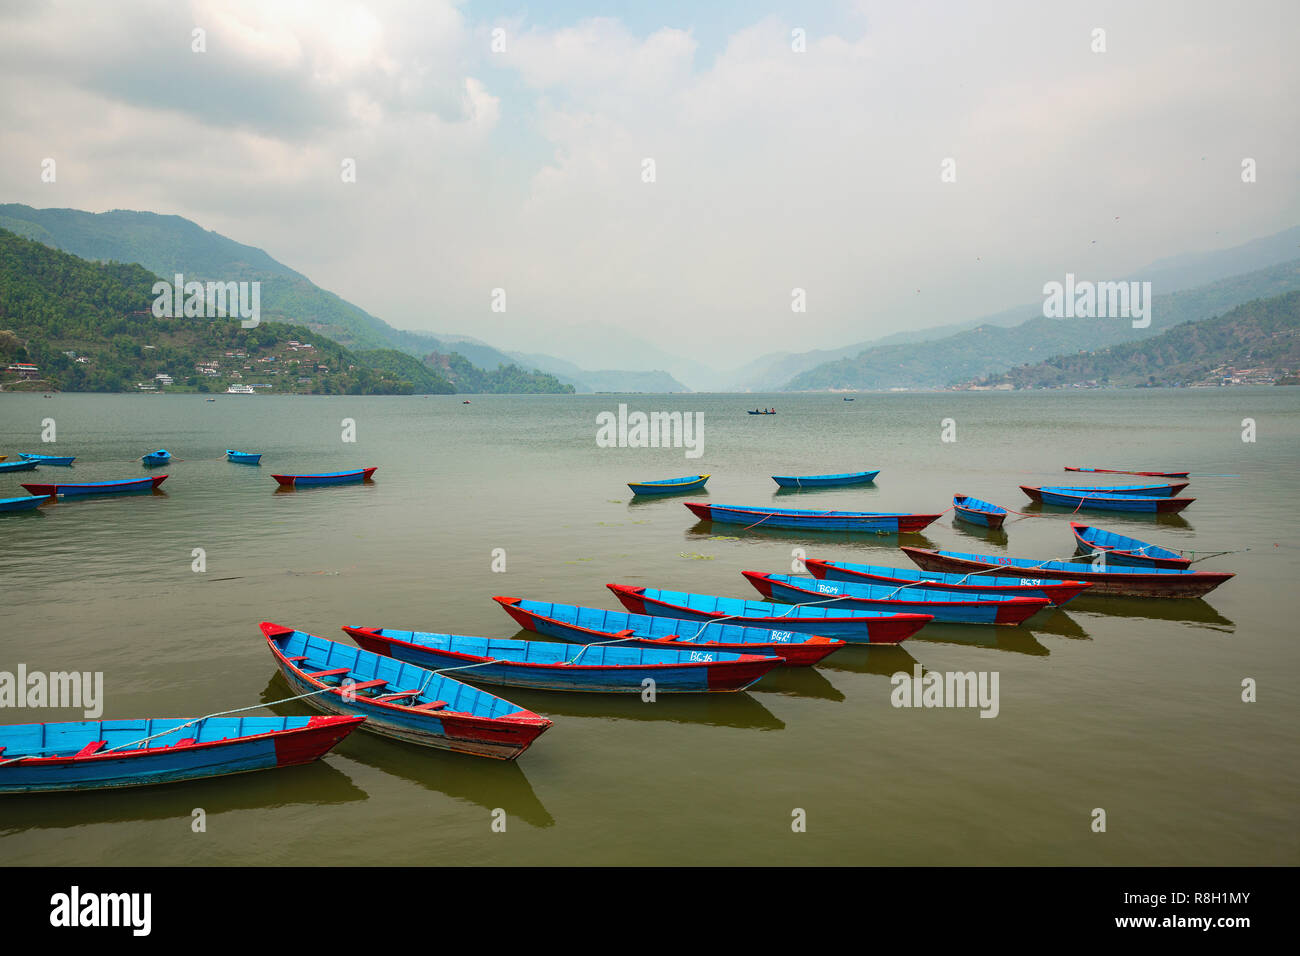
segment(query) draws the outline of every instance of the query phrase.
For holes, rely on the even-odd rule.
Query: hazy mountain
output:
[[[1042,363],[1019,367],[981,381],[981,385],[1013,384],[1016,388],[1057,387],[1088,383],[1115,386],[1207,384],[1220,382],[1224,376],[1218,369],[1256,369],[1258,377],[1293,378],[1300,367],[1300,290],[1280,296],[1253,300],[1216,317],[1183,324],[1147,340],[1094,351],[1055,356]]]
[[[983,326],[1014,327],[1042,315],[1042,300],[997,311],[975,319],[917,330],[908,330],[830,350],[815,350],[799,353],[782,352],[762,357],[730,373],[730,387],[753,390],[771,390],[780,388],[803,373],[819,366],[855,356],[870,348],[930,342]],[[1225,249],[1183,254],[1159,260],[1120,278],[1124,281],[1150,281],[1156,294],[1173,293],[1300,258],[1300,225],[1270,236]]]
[[[1051,319],[1039,316],[1012,328],[988,324],[932,342],[876,346],[856,356],[820,365],[795,377],[787,386],[791,391],[836,388],[878,389],[898,387],[935,388],[999,373],[1025,363],[1035,363],[1061,353],[1096,350],[1129,341],[1152,338],[1177,325],[1206,318],[1253,299],[1275,296],[1300,287],[1300,259],[1219,281],[1198,288],[1153,296],[1151,327],[1136,330],[1128,319],[1088,318]]]

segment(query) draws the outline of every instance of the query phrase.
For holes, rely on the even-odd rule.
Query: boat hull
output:
[[[208,726],[222,720],[250,727],[284,725],[284,729],[211,741],[184,742],[192,734],[203,732],[194,726],[176,731],[176,743],[131,750],[28,758],[12,763],[3,762],[16,754],[11,747],[0,754],[0,793],[101,790],[172,783],[308,763],[321,757],[363,722],[361,717],[347,716],[334,718],[213,718],[203,723]],[[99,727],[76,738],[107,739],[110,745],[127,729],[123,743],[139,740],[153,732],[154,725],[170,723],[183,724],[185,719],[170,721],[95,721],[46,727]],[[9,733],[26,728],[6,727]]]
[[[226,455],[229,462],[254,465],[260,464],[261,453],[245,453],[232,450],[227,450]]]
[[[741,508],[688,501],[685,506],[701,519],[720,523],[792,530],[852,531],[885,534],[914,533],[921,531],[940,516],[897,513],[853,512],[822,512],[785,509],[774,510]]]
[[[704,622],[724,619],[728,622],[754,627],[791,630],[833,638],[852,643],[897,644],[914,634],[934,618],[928,614],[901,614],[877,613],[873,616],[823,611],[817,615],[806,615],[807,609],[770,607],[770,612],[732,614],[722,611],[704,610],[647,596],[645,588],[608,584],[621,603],[633,613]]]
[[[1035,584],[1022,584],[1018,577],[991,577],[916,571],[806,559],[803,564],[814,578],[836,581],[886,585],[897,587],[923,582],[926,589],[948,591],[958,594],[985,593],[1044,598],[1058,606],[1064,605],[1092,587],[1089,583],[1078,581],[1042,581]]]
[[[770,476],[782,488],[814,488],[848,486],[873,483],[879,473],[879,469],[872,471],[833,475],[795,476]]]
[[[1007,576],[1024,575],[1022,581],[1079,579],[1091,584],[1089,596],[1114,596],[1180,598],[1201,597],[1234,576],[1232,572],[1159,572],[1156,568],[1146,572],[1138,571],[1092,570],[1086,565],[1080,565],[1080,570],[1015,566],[989,556],[958,556],[928,549],[902,547],[903,552],[920,567],[929,570],[956,573],[995,570]]]
[[[42,466],[71,466],[75,460],[75,456],[49,456],[29,454],[21,454],[20,458],[27,461],[33,461]]]
[[[276,474],[272,476],[280,486],[301,488],[306,487],[327,486],[367,482],[371,481],[373,473],[377,470],[378,466],[337,473],[295,475],[284,475]]]
[[[141,493],[149,492],[159,487],[169,476],[164,474],[136,480],[98,482],[41,484],[35,483],[25,483],[21,486],[33,495],[48,496],[74,496]]]
[[[523,629],[572,643],[587,644],[619,640],[620,645],[643,647],[668,647],[681,650],[705,649],[733,653],[768,655],[782,658],[784,666],[812,666],[846,645],[843,641],[787,630],[776,630],[718,624],[682,626],[677,619],[565,605],[542,605],[544,612],[523,604],[519,598],[496,596],[496,600]],[[741,636],[742,632],[752,632],[742,636],[765,635],[769,640],[726,640],[731,635]]]
[[[38,462],[34,460],[21,460],[13,462],[0,462],[0,474],[15,472],[32,471],[36,469]]]
[[[1157,497],[1146,497],[1126,495],[1108,495],[1101,493],[1067,493],[1044,488],[1021,486],[1021,490],[1030,498],[1043,504],[1079,509],[1113,511],[1135,513],[1173,513],[1181,511],[1194,502],[1195,498]]]
[[[523,709],[514,710],[505,716],[493,717],[458,711],[425,709],[377,700],[348,692],[344,686],[334,686],[327,692],[304,697],[303,703],[327,714],[366,717],[363,728],[369,732],[421,746],[505,760],[517,759],[552,724],[550,720]],[[264,621],[261,626],[281,673],[295,694],[308,694],[330,686],[301,668],[282,651],[277,641],[299,633]],[[385,669],[382,665],[374,666],[374,654],[349,648],[353,653],[340,656],[360,660],[354,656],[363,654],[372,660],[366,664],[367,676]],[[432,687],[455,687],[460,683],[452,679],[433,677]],[[416,686],[432,686],[427,672],[419,671],[423,676]],[[460,685],[468,692],[500,701],[483,692]],[[308,635],[319,643],[332,646],[336,643]],[[394,661],[391,666],[398,668],[410,666]],[[449,694],[448,701],[460,694]]]
[[[634,495],[641,496],[667,495],[685,493],[702,490],[711,475],[701,475],[675,481],[663,482],[649,482],[627,483]]]
[[[30,495],[0,499],[0,513],[12,513],[32,510],[49,501],[51,496],[37,496]]]
[[[553,691],[642,694],[651,681],[657,693],[689,693],[732,692],[744,690],[780,663],[779,658],[736,654],[737,660],[722,660],[734,656],[715,649],[682,649],[679,655],[674,649],[654,648],[660,654],[683,658],[677,663],[584,666],[582,649],[563,645],[563,654],[572,664],[533,664],[513,661],[485,664],[489,657],[474,657],[376,633],[380,629],[346,627],[342,629],[366,650],[430,669],[479,665],[456,676],[460,679],[514,687]],[[628,648],[638,654],[640,649]]]
[[[995,596],[995,600],[984,600],[949,592],[929,592],[924,588],[907,587],[893,588],[843,582],[811,581],[808,588],[796,585],[778,576],[746,571],[741,574],[767,599],[792,604],[815,603],[817,607],[869,611],[883,611],[932,615],[936,622],[959,624],[1018,625],[1051,604],[1046,598]],[[917,594],[916,599],[908,600],[909,591]],[[894,593],[890,598],[875,595]]]
[[[1183,570],[1190,567],[1191,559],[1165,548],[1075,522],[1071,522],[1071,528],[1076,540],[1077,554],[1103,553],[1106,563],[1138,567],[1163,568]]]
[[[1083,495],[1101,494],[1127,496],[1152,497],[1175,497],[1188,486],[1189,482],[1155,484],[1091,486],[1051,486],[1053,490],[1062,491]]]
[[[1143,477],[1179,478],[1185,479],[1189,477],[1189,471],[1175,472],[1153,471],[1134,471],[1089,467],[1077,467],[1065,466],[1064,471],[1071,472],[1113,474],[1131,475]]]
[[[971,524],[992,529],[1002,528],[1007,514],[1006,510],[993,506],[988,503],[962,495],[956,495],[953,506],[955,516]]]

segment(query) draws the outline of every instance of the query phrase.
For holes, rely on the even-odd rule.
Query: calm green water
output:
[[[318,765],[128,792],[7,798],[0,803],[0,862],[24,864],[710,864],[1297,864],[1298,819],[1295,478],[1300,461],[1300,390],[1267,389],[1090,393],[815,396],[494,397],[320,398],[145,396],[0,396],[0,451],[78,454],[75,470],[43,469],[39,480],[120,478],[143,473],[135,457],[162,444],[179,457],[161,495],[63,502],[30,515],[0,517],[0,669],[104,671],[107,716],[195,715],[288,697],[256,625],[266,619],[340,639],[344,622],[513,637],[514,623],[489,599],[494,593],[613,607],[606,581],[752,596],[741,569],[788,571],[794,546],[826,557],[910,566],[891,537],[804,536],[698,525],[677,499],[631,504],[625,481],[710,471],[709,498],[729,504],[942,511],[957,491],[1025,509],[1018,485],[1060,481],[1067,464],[1175,466],[1238,478],[1196,478],[1188,492],[1198,499],[1181,517],[1095,517],[1096,524],[1183,548],[1252,550],[1200,564],[1240,574],[1203,601],[1086,600],[1019,628],[929,627],[898,648],[845,648],[819,668],[776,672],[745,694],[641,699],[501,690],[502,696],[553,718],[556,724],[515,764],[429,751],[357,732]],[[998,671],[1001,714],[892,708],[889,675],[918,663],[933,671]],[[633,409],[703,411],[705,451],[597,448],[595,416],[622,401]],[[953,526],[950,514],[906,543],[1049,558],[1073,551],[1066,513],[1009,523],[1004,539]],[[776,496],[769,474],[844,471],[883,468],[875,487]],[[277,494],[270,472],[327,470],[378,464],[375,484]],[[226,446],[266,452],[261,469],[217,461]],[[81,718],[75,711],[0,713],[5,723]],[[31,475],[4,475],[0,496],[16,495]],[[56,419],[58,444],[40,445],[41,419]],[[1258,703],[1240,702],[1245,677],[1259,681]],[[941,419],[956,419],[957,442],[940,442]],[[356,419],[356,444],[341,442],[341,419]],[[191,833],[191,810],[207,811],[207,833]],[[1107,833],[1089,829],[1095,807],[1108,811]],[[1241,442],[1244,417],[1257,420],[1258,442]],[[507,572],[491,571],[492,549],[506,549]],[[791,832],[792,809],[806,810],[807,832]],[[493,808],[507,811],[507,832],[491,831]],[[206,550],[207,572],[191,571],[193,548]],[[744,415],[759,404],[779,407],[775,418]]]

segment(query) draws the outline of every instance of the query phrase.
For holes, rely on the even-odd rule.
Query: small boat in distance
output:
[[[742,691],[783,662],[780,657],[730,653],[699,648],[679,650],[669,647],[646,648],[601,644],[583,646],[545,641],[491,638],[378,628],[343,626],[343,630],[365,650],[430,669],[469,667],[455,676],[468,681],[552,691],[626,693],[642,694],[649,679],[659,692],[701,693]]]
[[[1079,493],[1094,494],[1122,495],[1148,497],[1174,497],[1188,486],[1188,482],[1174,483],[1136,485],[1076,486],[1052,486],[1053,490]]]
[[[25,483],[21,486],[34,495],[49,497],[53,495],[64,496],[116,494],[151,492],[167,479],[167,474],[131,480],[67,483]]]
[[[853,531],[890,534],[919,532],[938,518],[940,514],[919,514],[884,512],[821,511],[792,509],[771,509],[716,505],[703,502],[682,503],[701,519],[720,523],[741,524],[751,527],[803,530]]]
[[[1088,564],[1054,560],[1042,560],[919,548],[904,546],[900,549],[923,570],[956,573],[989,572],[1010,577],[1020,575],[1025,582],[1040,582],[1045,579],[1085,581],[1093,585],[1087,595],[1174,598],[1199,598],[1236,575],[1232,573],[1150,568],[1118,568],[1110,565],[1102,571]]]
[[[1192,560],[1175,551],[1129,537],[1071,521],[1071,528],[1076,539],[1078,553],[1086,555],[1102,553],[1106,563],[1144,567],[1187,569]]]
[[[0,463],[0,473],[31,471],[36,469],[38,462],[33,460],[20,460],[20,461]]]
[[[263,453],[249,453],[226,449],[226,456],[229,461],[239,463],[255,465],[260,464],[260,459]]]
[[[226,390],[226,394],[255,394],[255,390],[249,384],[231,384]]]
[[[773,408],[765,410],[756,409],[747,411],[749,415],[775,415],[777,411]]]
[[[843,401],[847,402],[851,402],[855,401],[855,397],[845,397],[844,396]]]
[[[1072,508],[1076,510],[1083,509],[1131,512],[1136,513],[1174,513],[1182,510],[1194,502],[1195,498],[1156,497],[1103,493],[1093,493],[1074,491],[1062,488],[1021,486],[1022,491],[1030,498],[1043,504]]]
[[[994,529],[1001,528],[1008,513],[1006,509],[983,500],[959,494],[954,496],[953,503],[955,516],[972,524]]]
[[[22,453],[20,456],[21,460],[33,461],[42,466],[71,466],[75,460],[75,456],[54,456]]]
[[[156,451],[142,456],[141,460],[145,466],[150,467],[164,466],[172,460],[171,454],[165,449],[159,449]]]
[[[51,500],[51,496],[35,496],[30,495],[8,498],[0,498],[0,513],[6,513],[32,510]]]
[[[797,476],[770,476],[782,488],[805,488],[836,487],[872,483],[881,470],[877,470],[849,473]]]
[[[331,473],[325,473],[290,475],[273,474],[272,477],[278,482],[280,486],[289,488],[334,485],[367,482],[372,480],[371,476],[377,470],[377,466]]]
[[[359,716],[253,716],[235,717],[118,719],[0,726],[0,793],[98,790],[177,782],[308,763],[321,757],[365,720]]]
[[[695,491],[703,489],[710,475],[704,474],[676,478],[633,483],[627,483],[634,495],[661,495],[674,494]]]
[[[1134,471],[1081,466],[1065,466],[1064,470],[1068,472],[1078,472],[1132,475],[1146,477],[1179,478],[1188,478],[1190,473],[1186,471],[1176,472],[1154,471]]]

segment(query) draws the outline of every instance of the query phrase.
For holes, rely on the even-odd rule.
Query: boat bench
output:
[[[341,685],[334,689],[338,692],[343,693],[354,693],[365,690],[387,685],[388,681],[385,679],[376,679],[357,683]]]
[[[398,700],[404,698],[417,696],[422,692],[419,690],[408,690],[376,696],[375,700],[386,701]]]
[[[286,657],[286,659],[288,662],[297,664],[308,660],[309,657],[305,655],[300,656]]]
[[[329,669],[313,672],[304,672],[306,677],[315,678],[321,678],[335,676],[341,676],[350,673],[351,669],[346,667]]]
[[[412,709],[427,710],[431,711],[440,710],[444,708],[448,705],[448,701],[437,701],[427,702],[413,706]]]
[[[88,757],[100,751],[106,746],[107,742],[103,740],[89,742],[79,751],[73,756],[76,758]]]

